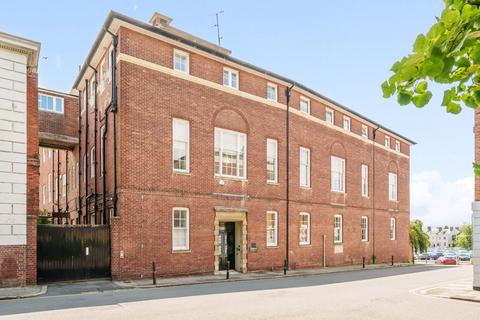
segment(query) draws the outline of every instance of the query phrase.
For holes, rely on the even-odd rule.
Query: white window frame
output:
[[[333,109],[327,108],[326,107],[325,115],[325,119],[326,123],[333,125],[334,125],[335,121],[335,113]],[[331,114],[331,121],[327,120],[329,119],[328,115]]]
[[[398,177],[396,173],[389,172],[388,175],[388,193],[389,201],[397,201],[398,197]]]
[[[173,59],[173,69],[178,72],[184,73],[185,74],[189,74],[190,70],[189,64],[190,65],[189,57],[189,53],[175,48],[174,50]],[[176,66],[176,61],[177,55],[182,57],[186,58],[186,70],[177,69]]]
[[[45,205],[46,203],[46,187],[44,184],[42,187],[42,204]]]
[[[108,54],[108,69],[109,71],[107,77],[110,82],[111,80],[112,68],[113,64],[112,55],[113,50],[113,46],[112,45],[109,49]]]
[[[277,102],[278,100],[278,86],[276,84],[272,83],[267,83],[266,92],[267,100],[273,101]],[[269,88],[274,89],[275,95],[275,97],[269,97]]]
[[[306,212],[300,212],[299,217],[300,215],[299,228],[299,245],[310,245],[311,241],[311,218],[310,213]],[[305,228],[306,228],[307,239],[304,241],[303,242],[301,238],[302,234],[302,229]],[[303,225],[302,224],[302,216],[307,216],[307,223],[306,227]]]
[[[340,214],[335,214],[334,217],[334,231],[333,233],[334,243],[342,243],[343,241],[343,216]],[[337,225],[337,217],[339,222]],[[337,232],[338,234],[338,239],[337,236]],[[338,233],[337,231],[338,229]]]
[[[390,218],[390,240],[396,240],[396,219],[394,218]]]
[[[362,197],[364,197],[368,198],[369,196],[369,169],[368,165],[364,164],[362,164],[361,167],[361,191]]]
[[[219,164],[220,172],[215,174],[215,176],[224,177],[234,178],[239,179],[246,179],[247,175],[247,162],[248,164],[247,155],[247,150],[248,146],[247,135],[244,133],[230,130],[222,128],[215,127],[214,134],[214,140],[215,140],[217,136],[217,132],[219,133],[220,139],[218,143],[220,147],[219,148]],[[223,133],[237,134],[237,151],[236,149],[237,155],[237,175],[232,175],[222,174],[223,158]],[[244,136],[244,145],[245,143],[244,152],[243,175],[238,174],[240,170],[239,171],[240,166],[239,153],[241,149],[240,141],[239,137]],[[215,150],[216,146],[216,141],[214,141],[214,148]],[[215,159],[214,164],[215,166]],[[213,151],[216,152],[216,150]]]
[[[63,191],[62,193],[62,197],[65,197],[66,195],[67,187],[66,182],[67,178],[66,180],[66,175],[65,172],[62,176],[62,187]]]
[[[362,216],[361,219],[361,241],[364,242],[368,242],[369,236],[368,231],[369,233],[369,225],[368,216]]]
[[[306,97],[302,96],[300,96],[299,110],[304,113],[309,114],[310,114],[311,111],[310,106],[310,99]],[[306,105],[306,110],[302,110],[302,103],[303,101]]]
[[[86,102],[87,96],[87,92],[88,88],[84,88],[84,90],[82,92],[82,105],[81,114],[83,114],[85,112],[86,108],[87,100]]]
[[[172,249],[174,252],[177,251],[188,251],[189,249],[189,233],[190,229],[189,222],[190,221],[189,214],[189,208],[183,207],[176,207],[172,208]],[[179,227],[175,228],[174,223],[175,225],[175,211],[186,211],[186,245],[184,246],[175,246],[175,240],[174,242],[175,236],[175,229],[180,229]]]
[[[48,149],[48,158],[51,159],[52,153],[52,149]]]
[[[48,201],[49,203],[52,202],[52,196],[53,198],[52,189],[52,175],[50,172],[48,175]]]
[[[39,92],[38,95],[38,109],[42,111],[60,114],[64,114],[64,104],[65,102],[63,97],[56,96],[43,93],[44,92]],[[52,98],[53,108],[51,111],[50,109],[40,106],[41,97],[44,96],[48,98]],[[61,101],[61,111],[57,111],[56,109],[56,105],[58,99],[59,100]]]
[[[90,178],[95,178],[96,174],[95,169],[95,158],[96,150],[94,146],[93,146],[90,151]]]
[[[310,188],[311,186],[311,152],[309,148],[301,147],[299,149],[299,183],[301,187]],[[307,158],[307,163],[305,164],[301,162],[302,154],[302,152],[306,152]],[[306,169],[306,182],[302,181],[302,175],[301,173],[304,166]]]
[[[46,159],[45,152],[46,154],[45,149],[46,148],[42,148],[42,152],[43,162],[44,164],[46,160],[44,159]]]
[[[190,158],[190,122],[187,120],[182,119],[178,118],[173,118],[172,123],[172,167],[174,172],[178,172],[189,173],[190,171],[190,164],[189,166]],[[185,169],[179,169],[175,168],[174,150],[175,142],[183,143],[186,144],[186,164]],[[175,126],[176,124],[183,125],[185,125],[187,130],[186,135],[187,133],[187,139],[186,141],[180,140],[178,140],[180,139],[175,137]]]
[[[278,183],[278,142],[276,139],[272,139],[268,138],[267,141],[266,146],[266,150],[267,170],[267,182],[270,183]],[[271,143],[274,147],[274,179],[269,179],[268,174],[268,162],[269,158],[268,147]]]
[[[401,145],[400,141],[396,140],[395,143],[395,151],[397,152],[401,152]]]
[[[278,212],[276,211],[267,211],[266,214],[266,247],[277,247],[278,245]],[[275,241],[271,242],[269,242],[269,231],[273,229],[275,236]],[[273,215],[275,217],[274,222],[275,222],[273,227],[270,227],[269,222],[269,215]]]
[[[345,193],[346,187],[346,163],[345,159],[335,156],[331,156],[331,191],[334,192]],[[335,171],[337,163],[341,165],[343,169],[340,173],[339,171],[341,181],[339,181],[338,185],[338,189],[335,182],[335,180],[337,172]]]
[[[343,116],[343,129],[347,131],[351,131],[351,121],[350,117],[346,116]]]
[[[363,124],[362,125],[362,137],[366,138],[368,139],[369,137],[368,126]]]
[[[230,68],[224,67],[223,70],[222,77],[222,81],[224,86],[227,87],[238,90],[239,88],[239,74],[238,70],[235,70]],[[235,74],[236,76],[237,81],[236,82],[236,86],[233,85],[233,80],[232,74]],[[227,73],[227,83],[225,83],[225,73]]]
[[[385,136],[385,140],[384,145],[386,148],[390,148],[390,138],[389,136]]]

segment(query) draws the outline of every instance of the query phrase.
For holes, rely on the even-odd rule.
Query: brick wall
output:
[[[245,70],[239,70],[240,92],[222,88],[223,63],[190,50],[190,77],[169,72],[173,64],[173,45],[120,27],[118,75],[119,109],[117,114],[118,216],[112,219],[112,274],[114,278],[130,278],[150,275],[152,261],[156,261],[159,275],[171,275],[214,272],[214,219],[216,206],[247,208],[248,214],[247,247],[257,244],[257,252],[247,252],[247,270],[279,269],[285,258],[286,211],[285,110],[285,84]],[[331,106],[326,102],[295,88],[291,99],[290,178],[290,262],[292,268],[323,266],[323,249],[325,245],[325,263],[329,266],[361,263],[363,256],[370,262],[374,244],[378,262],[388,262],[393,254],[395,261],[408,261],[410,254],[408,235],[409,209],[409,143],[384,130],[377,130],[374,171],[372,138],[374,128],[371,123],[335,107],[335,127],[325,125],[325,109]],[[219,178],[214,175],[214,130],[215,126],[245,133],[247,137],[247,180]],[[172,121],[173,117],[188,120],[190,124],[190,173],[176,174],[172,169]],[[172,252],[172,207],[188,207],[190,212],[190,251],[181,253]],[[346,159],[346,193],[330,192],[330,159],[332,155]],[[278,142],[279,184],[266,184],[266,138],[275,138]],[[299,188],[299,146],[311,149],[311,188]],[[270,209],[278,212],[278,247],[266,248],[266,213]],[[107,137],[107,193],[113,193],[113,114],[110,114]],[[299,246],[299,214],[302,210],[311,214],[311,245]],[[335,213],[343,215],[343,244],[333,244],[333,221]],[[398,201],[388,201],[388,172],[398,174]],[[369,165],[369,198],[361,197],[361,164]],[[278,84],[278,105],[264,100],[267,81]],[[89,135],[90,144],[85,147],[81,142],[82,154],[93,146],[93,115],[89,114],[90,127],[87,134],[82,122],[82,142]],[[311,116],[298,113],[300,95],[307,95],[311,102]],[[361,216],[369,216],[369,241],[363,243],[360,238]],[[100,110],[109,104],[110,93],[108,88],[97,97]],[[341,130],[344,113],[351,118],[351,133]],[[396,240],[390,240],[390,220],[396,218]],[[369,139],[360,138],[362,124],[369,125]],[[391,148],[383,147],[386,134],[391,136]],[[401,152],[393,150],[397,138],[401,143]],[[101,179],[88,180],[89,189]],[[128,57],[142,59],[128,63]]]

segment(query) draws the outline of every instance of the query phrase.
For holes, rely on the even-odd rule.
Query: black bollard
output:
[[[365,257],[363,257],[363,261],[362,264],[364,270],[365,268]]]
[[[154,260],[152,263],[152,277],[153,285],[156,285],[157,281],[156,280],[156,265]]]
[[[391,259],[391,266],[395,265],[394,264],[394,257],[392,254]]]
[[[227,261],[227,265],[226,276],[227,281],[229,278],[229,273],[230,265],[230,261]]]
[[[284,272],[284,275],[288,274],[287,273],[288,263],[286,259],[284,261],[284,270],[283,268]]]

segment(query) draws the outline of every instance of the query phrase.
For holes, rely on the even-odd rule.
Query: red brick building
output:
[[[40,130],[39,169],[40,173],[39,184],[39,201],[40,215],[47,217],[51,223],[72,224],[77,223],[78,215],[78,149],[78,97],[69,95],[55,91],[39,88],[38,95],[39,121]]]
[[[111,223],[112,278],[132,278],[150,275],[152,261],[156,261],[159,275],[172,275],[215,272],[226,267],[226,261],[231,261],[231,267],[241,272],[282,268],[286,259],[290,268],[297,268],[359,264],[363,260],[381,262],[409,260],[409,154],[412,141],[294,81],[231,57],[229,51],[172,27],[170,18],[159,14],[153,16],[149,24],[112,12],[107,18],[75,82],[73,93],[80,95],[79,138],[80,208],[79,223]]]

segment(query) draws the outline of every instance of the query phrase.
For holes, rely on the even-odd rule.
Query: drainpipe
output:
[[[56,178],[57,184],[57,194],[56,192],[57,198],[57,211],[59,214],[61,210],[60,205],[60,166],[60,156],[59,149],[56,150],[57,156],[57,180]]]
[[[102,169],[102,190],[103,190],[102,194],[103,200],[102,198],[103,210],[103,220],[106,225],[107,223],[107,219],[109,220],[107,213],[106,190],[106,173],[107,175],[106,168],[106,137],[108,126],[108,111],[106,111],[104,115],[104,128],[101,139],[102,139],[102,149],[101,151],[103,155]]]
[[[289,268],[289,204],[290,200],[289,185],[289,177],[290,173],[289,168],[289,132],[290,128],[289,123],[289,111],[290,105],[291,91],[295,85],[294,83],[285,90],[286,100],[286,241],[285,264],[285,273]]]
[[[118,102],[116,80],[116,58],[118,42],[118,36],[114,34],[105,28],[104,30],[112,36],[112,45],[113,47],[111,59],[112,61],[111,72],[111,97],[110,110],[113,114],[113,141],[114,153],[113,157],[114,167],[114,184],[113,207],[113,215],[116,216],[117,214],[117,135],[116,131],[117,123]]]
[[[82,161],[81,152],[81,136],[82,132],[81,127],[82,122],[81,119],[81,94],[79,91],[78,100],[78,138],[79,142],[78,147],[78,155],[77,162],[79,163],[78,168],[77,177],[78,175],[77,196],[77,212],[78,214],[77,223],[80,224],[82,223],[82,219],[81,198],[81,176],[82,178],[81,171],[82,173],[81,166]]]
[[[97,130],[98,132],[97,125],[98,118],[97,95],[97,69],[90,65],[88,66],[94,70],[94,93],[93,97],[94,101],[94,142],[95,154],[94,165],[93,169],[95,174],[94,175],[94,208],[95,224],[98,223],[98,219],[97,215],[98,209],[98,201],[97,196],[98,192],[97,185],[98,185],[97,180],[97,155],[98,151],[97,146]]]
[[[68,192],[69,185],[68,162],[68,150],[66,150],[65,153],[65,194],[65,210],[67,214],[69,211]],[[70,221],[70,220],[68,217],[67,222],[68,225]]]
[[[376,187],[376,182],[375,184],[376,176],[376,172],[375,168],[376,160],[376,148],[375,150],[376,142],[376,133],[379,128],[378,125],[377,127],[373,129],[373,134],[372,155],[372,189],[372,224],[373,228],[371,229],[373,230],[372,237],[372,258],[375,257],[375,261],[371,261],[374,263],[376,262],[376,258],[375,237],[375,223],[376,205],[375,201]]]
[[[85,152],[85,166],[84,171],[85,193],[85,204],[86,224],[90,224],[90,217],[88,211],[88,186],[89,182],[88,175],[88,147],[89,125],[89,113],[88,106],[89,108],[88,97],[89,82],[86,78],[85,81],[85,95],[84,93],[85,101]]]
[[[52,156],[52,179],[51,183],[52,187],[52,222],[53,220],[53,214],[55,211],[55,153],[55,149],[53,149],[51,150]]]

